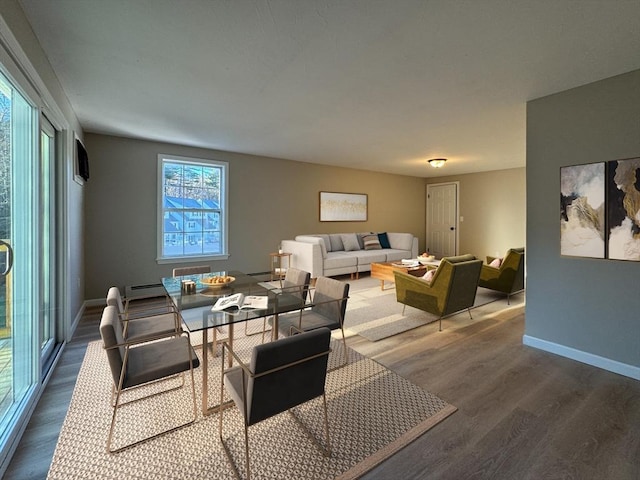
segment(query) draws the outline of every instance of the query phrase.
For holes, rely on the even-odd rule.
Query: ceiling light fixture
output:
[[[428,160],[428,162],[432,167],[437,168],[441,168],[445,163],[447,159],[445,158],[436,158]]]

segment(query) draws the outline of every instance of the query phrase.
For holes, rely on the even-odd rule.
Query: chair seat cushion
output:
[[[198,368],[199,360],[189,342],[188,336],[181,336],[159,341],[140,345],[129,349],[129,359],[123,387],[128,388],[189,370],[189,352],[193,361],[193,368]]]
[[[326,317],[318,314],[310,310],[306,310],[302,312],[301,330],[306,331],[314,330],[322,327],[326,327],[332,330],[341,328],[339,322],[332,322]],[[294,314],[280,315],[278,319],[278,331],[284,336],[289,336],[292,326],[298,329],[300,315],[297,313]]]

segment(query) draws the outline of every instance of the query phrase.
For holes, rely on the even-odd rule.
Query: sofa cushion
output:
[[[362,250],[350,254],[356,256],[358,261],[358,265],[368,264],[373,263],[380,263],[386,261],[386,253],[379,249],[377,250]]]
[[[328,235],[331,247],[331,251],[341,251],[345,250],[343,244],[341,236],[341,234],[330,234]]]
[[[333,251],[332,250],[332,248],[329,235],[327,234],[318,234],[314,236],[316,236],[322,239],[324,243],[327,252]]]
[[[381,245],[379,241],[378,236],[377,234],[371,234],[363,236],[364,248],[366,250],[379,250],[381,249]]]
[[[398,261],[412,257],[412,252],[406,250],[386,249],[380,250],[385,254],[387,262],[391,262]]]
[[[432,281],[436,271],[435,269],[431,269],[433,270],[428,270],[421,278],[426,281],[430,283]]]
[[[357,257],[353,255],[350,255],[344,252],[330,252],[327,257],[324,261],[324,270],[346,267],[357,266]]]
[[[413,235],[409,233],[399,233],[387,232],[388,239],[390,244],[390,248],[401,250],[407,250],[411,252],[413,244]]]
[[[386,232],[380,232],[382,233],[378,233],[379,243],[380,241],[381,248],[385,249],[386,248],[391,248],[388,237]]]
[[[361,250],[357,239],[357,235],[354,233],[348,234],[341,234],[341,238],[343,245],[345,251],[354,251]]]

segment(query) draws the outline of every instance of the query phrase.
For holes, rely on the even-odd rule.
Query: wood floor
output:
[[[437,331],[437,326],[429,325],[374,343],[357,336],[348,338],[349,345],[457,407],[458,411],[397,454],[363,477],[367,479],[611,479],[619,480],[640,479],[640,382],[544,352],[523,346],[524,316],[521,309],[513,309],[495,318],[470,321],[444,320],[442,333]],[[85,315],[72,342],[68,345],[42,398],[4,478],[9,479],[45,479],[87,342],[98,338],[99,309],[91,309]]]

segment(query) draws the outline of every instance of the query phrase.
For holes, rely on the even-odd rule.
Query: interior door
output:
[[[426,235],[427,243],[427,251],[438,258],[449,256],[453,256],[457,254],[458,204],[458,182],[452,183],[427,185],[427,217],[426,221],[427,229]]]

